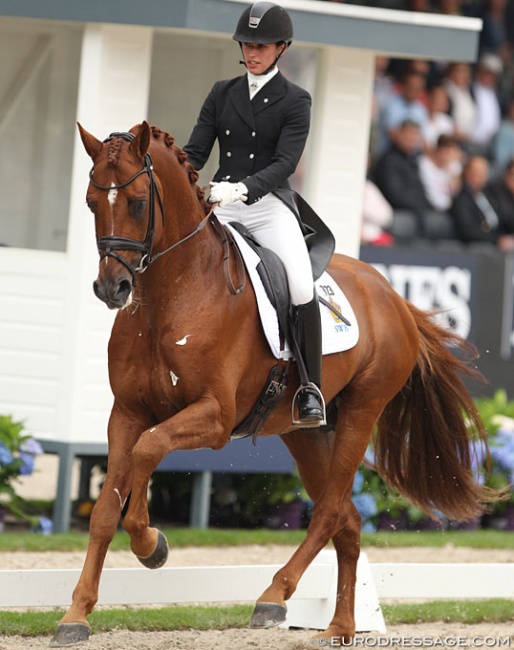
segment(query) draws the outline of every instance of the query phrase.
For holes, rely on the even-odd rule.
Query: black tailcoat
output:
[[[214,176],[213,181],[244,182],[248,190],[248,204],[252,204],[271,191],[290,188],[288,179],[295,170],[304,149],[310,126],[311,97],[307,91],[289,81],[279,72],[250,100],[247,76],[216,82],[205,101],[188,143],[184,148],[190,161],[197,170],[203,169],[217,137],[219,144],[219,168]]]

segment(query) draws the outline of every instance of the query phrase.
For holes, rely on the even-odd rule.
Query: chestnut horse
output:
[[[130,536],[131,549],[146,567],[157,568],[166,561],[168,550],[164,535],[149,525],[147,490],[152,473],[166,454],[176,450],[224,447],[232,431],[251,411],[275,362],[261,328],[252,284],[230,291],[240,280],[241,269],[234,255],[228,255],[197,182],[198,176],[170,135],[144,122],[125,134],[114,134],[103,143],[78,125],[83,144],[93,162],[86,202],[93,213],[100,258],[95,294],[112,309],[119,309],[108,349],[110,380],[115,399],[108,427],[108,470],[102,490],[91,516],[89,545],[82,574],[73,594],[73,603],[60,622],[51,644],[55,647],[87,640],[91,631],[87,618],[95,606],[104,558],[123,511],[123,527]],[[315,505],[304,541],[257,601],[250,625],[269,628],[284,621],[287,603],[305,570],[324,546],[332,539],[338,557],[338,600],[330,627],[320,636],[348,641],[355,634],[354,599],[357,560],[360,548],[360,518],[351,498],[353,481],[376,426],[375,451],[378,472],[395,489],[430,514],[439,511],[458,521],[472,518],[497,496],[473,481],[471,438],[487,439],[470,395],[458,375],[473,372],[446,348],[451,345],[466,348],[465,342],[433,322],[431,318],[400,297],[377,271],[356,259],[334,254],[328,272],[345,291],[358,319],[361,337],[353,349],[323,358],[323,394],[332,416],[332,425],[319,429],[293,429],[291,422],[291,400],[299,382],[294,364],[286,394],[270,416],[259,435],[280,435],[295,459],[302,480]]]

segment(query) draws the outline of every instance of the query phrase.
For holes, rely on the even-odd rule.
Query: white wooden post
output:
[[[105,349],[114,316],[94,297],[91,285],[97,274],[98,255],[96,251],[93,218],[85,204],[85,195],[91,162],[84,150],[77,132],[72,172],[68,245],[68,261],[65,333],[65,366],[62,370],[61,403],[60,411],[63,419],[56,435],[60,439],[73,441],[102,442],[106,440],[106,426],[111,400],[105,360]],[[87,25],[84,32],[77,113],[77,119],[86,129],[101,139],[116,131],[124,131],[146,118],[151,68],[151,47],[153,30],[148,27],[105,25]]]
[[[60,453],[57,497],[54,510],[55,531],[68,530],[70,517],[69,491],[72,462],[79,453],[94,454],[96,446],[107,441],[107,423],[112,401],[106,362],[106,349],[114,315],[94,297],[91,285],[97,274],[98,256],[96,249],[93,217],[85,205],[85,195],[91,161],[85,152],[77,132],[75,140],[72,172],[66,274],[64,319],[59,391],[58,424],[53,437],[55,441],[68,444],[69,448]],[[150,82],[152,31],[150,27],[104,25],[86,25],[83,40],[77,115],[78,121],[89,131],[101,139],[116,131],[125,131],[146,118]],[[92,450],[84,449],[88,444]]]
[[[307,193],[310,202],[335,235],[337,252],[358,256],[360,241],[360,230],[362,205],[369,139],[374,68],[374,52],[337,47],[324,47],[321,52],[318,84],[313,115],[312,147],[310,157]]]

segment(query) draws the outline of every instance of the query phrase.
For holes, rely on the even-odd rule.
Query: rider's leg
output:
[[[316,426],[325,422],[326,418],[323,400],[320,393],[321,383],[322,333],[318,299],[316,293],[311,301],[303,305],[299,305],[294,308],[297,333],[300,349],[305,365],[310,385],[302,387],[297,396],[298,416],[298,422],[302,425]]]
[[[307,248],[296,217],[280,199],[270,194],[257,203],[247,206],[239,202],[215,211],[222,222],[236,220],[243,223],[261,245],[274,251],[282,261],[286,271],[292,304],[294,308],[299,346],[307,371],[309,385],[302,387],[297,396],[299,426],[316,426],[325,421],[324,403],[319,389],[321,385],[321,327],[318,301],[313,288],[312,268]]]

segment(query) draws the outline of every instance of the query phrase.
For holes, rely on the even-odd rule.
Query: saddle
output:
[[[260,259],[257,270],[268,298],[276,311],[282,338],[287,343],[298,360],[300,353],[294,332],[291,304],[287,278],[283,263],[276,253],[260,245],[243,224],[231,221],[230,226],[240,234]],[[313,270],[313,281],[317,280],[326,269],[335,249],[335,240],[330,230],[302,197],[295,192],[278,190],[276,194],[288,205],[298,219],[306,242]],[[255,438],[270,413],[283,396],[288,384],[290,359],[285,360],[281,358],[272,370],[257,402],[248,417],[232,432],[230,439],[237,439],[251,435]],[[330,309],[334,309],[330,303],[324,302]],[[340,313],[336,312],[338,317],[345,320]]]
[[[268,297],[276,310],[280,327],[284,337],[290,342],[291,336],[291,305],[287,277],[282,261],[273,251],[260,245],[244,225],[238,222],[231,222],[230,226],[240,234],[260,258],[262,262],[256,267]],[[309,253],[313,274],[313,281],[318,280],[328,266],[335,249],[335,239],[331,231],[310,206],[299,194],[292,190],[277,190],[273,193],[288,206],[298,219]],[[331,304],[325,303],[330,308]]]

